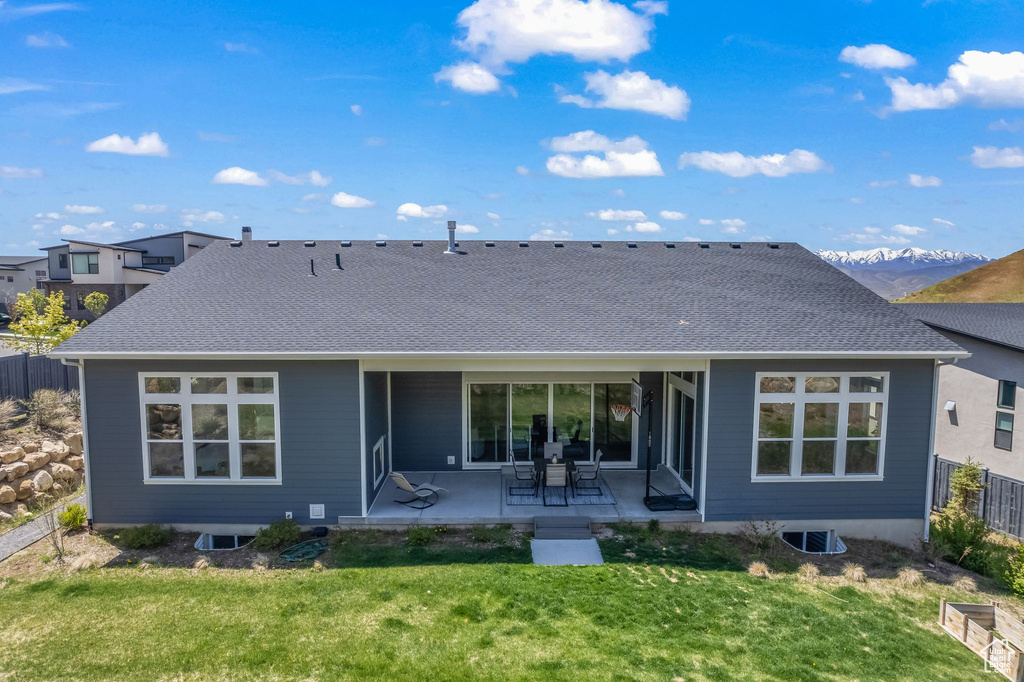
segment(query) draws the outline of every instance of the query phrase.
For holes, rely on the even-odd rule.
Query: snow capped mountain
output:
[[[994,260],[981,255],[965,252],[940,249],[934,250],[927,250],[916,247],[893,249],[883,247],[869,250],[844,251],[820,250],[816,252],[823,259],[836,266],[852,270],[866,268],[886,267],[896,269],[910,269],[967,263],[981,264]]]

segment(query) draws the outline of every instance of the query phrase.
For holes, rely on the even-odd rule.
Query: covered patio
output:
[[[645,522],[653,518],[663,522],[693,522],[702,519],[699,511],[650,512],[643,503],[645,488],[645,470],[602,470],[601,475],[608,494],[596,500],[582,496],[574,497],[569,491],[567,506],[544,506],[540,492],[536,498],[511,497],[508,493],[509,485],[523,485],[516,482],[510,468],[506,467],[501,470],[409,473],[405,475],[414,484],[429,483],[446,489],[435,505],[422,510],[413,509],[394,501],[409,499],[391,480],[387,480],[364,519],[352,519],[352,525],[366,525],[375,527],[449,524],[454,525],[511,523],[516,524],[530,524],[536,516],[587,516],[595,523]],[[667,494],[684,493],[677,478],[667,471],[660,469],[652,473],[652,485]]]

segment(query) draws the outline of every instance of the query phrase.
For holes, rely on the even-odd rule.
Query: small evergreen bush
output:
[[[145,549],[163,546],[169,543],[172,535],[171,531],[155,523],[142,526],[132,527],[122,529],[117,533],[122,545],[130,549]]]
[[[78,504],[71,504],[64,510],[57,514],[57,519],[61,527],[67,530],[75,530],[84,525],[87,519],[87,515],[85,506]]]
[[[297,522],[291,519],[283,519],[257,531],[252,543],[254,548],[260,551],[269,551],[290,546],[299,542],[301,538],[301,530]]]
[[[437,534],[433,528],[421,526],[414,526],[408,530],[408,544],[415,546],[425,546],[433,543],[436,539]]]

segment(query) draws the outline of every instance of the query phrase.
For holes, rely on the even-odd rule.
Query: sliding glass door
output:
[[[696,443],[696,385],[684,379],[675,377],[669,374],[670,409],[669,416],[670,442],[665,462],[679,477],[687,491],[693,493]]]
[[[543,457],[544,443],[557,442],[562,444],[564,458],[585,462],[593,461],[597,449],[602,449],[604,463],[629,463],[633,461],[633,427],[631,414],[622,422],[614,421],[610,406],[614,404],[629,404],[630,383],[575,382],[487,382],[468,384],[468,465],[497,465],[505,462],[510,451],[518,461]]]

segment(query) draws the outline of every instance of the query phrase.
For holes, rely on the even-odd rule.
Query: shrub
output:
[[[953,586],[956,589],[965,592],[976,592],[978,588],[975,580],[968,576],[960,576],[954,581]]]
[[[85,506],[78,504],[71,504],[62,511],[57,514],[57,519],[61,527],[68,530],[74,530],[79,528],[84,525],[87,519],[87,515]]]
[[[510,536],[511,528],[511,524],[502,524],[490,528],[486,527],[474,527],[471,533],[471,539],[476,542],[487,543],[503,544],[507,542]]]
[[[918,570],[911,568],[903,568],[898,574],[896,579],[897,583],[903,586],[910,587],[921,585],[924,581],[924,575]]]
[[[408,530],[408,544],[415,546],[425,546],[435,542],[437,534],[434,529],[422,526],[414,526]]]
[[[770,577],[770,573],[768,565],[762,561],[754,561],[748,566],[747,573],[753,577],[765,579]]]
[[[144,549],[158,547],[168,544],[171,538],[171,531],[155,523],[142,526],[132,527],[122,529],[117,533],[122,545],[130,549]]]
[[[774,552],[780,540],[779,533],[779,525],[774,521],[768,521],[760,522],[752,520],[745,523],[739,534],[749,543],[756,554],[763,559]]]
[[[77,389],[73,389],[62,394],[64,403],[73,419],[77,421],[81,419],[81,410],[80,393]]]
[[[932,524],[931,535],[937,552],[946,559],[975,572],[988,573],[992,564],[994,547],[987,541],[989,531],[984,521],[970,513],[951,513],[948,509]]]
[[[76,572],[90,569],[100,565],[101,561],[97,555],[93,554],[87,554],[76,558],[71,562],[70,567],[71,571]]]
[[[797,572],[800,579],[806,581],[815,581],[820,575],[820,570],[818,566],[809,562],[807,562],[800,565]]]
[[[65,395],[61,391],[50,389],[39,389],[33,393],[30,400],[20,401],[26,413],[29,424],[41,431],[62,431],[70,425],[72,414],[66,404]]]
[[[657,535],[660,531],[660,522],[657,518],[653,518],[648,521],[647,527],[649,535]]]
[[[25,418],[17,400],[9,398],[0,401],[0,431],[5,431],[13,428]]]
[[[1011,554],[1009,561],[1009,566],[1005,574],[1005,578],[1011,590],[1018,596],[1024,596],[1024,544],[1018,544]]]
[[[844,564],[842,571],[842,576],[846,579],[852,582],[863,583],[867,581],[867,575],[864,569],[861,565],[850,562]]]
[[[301,538],[301,530],[297,522],[291,519],[283,519],[257,531],[252,543],[253,547],[259,551],[268,551],[293,545],[299,542]]]
[[[981,466],[971,457],[967,457],[963,463],[954,470],[950,476],[950,490],[952,495],[944,511],[944,515],[963,515],[976,516],[981,492],[986,486],[983,482],[984,476]]]

